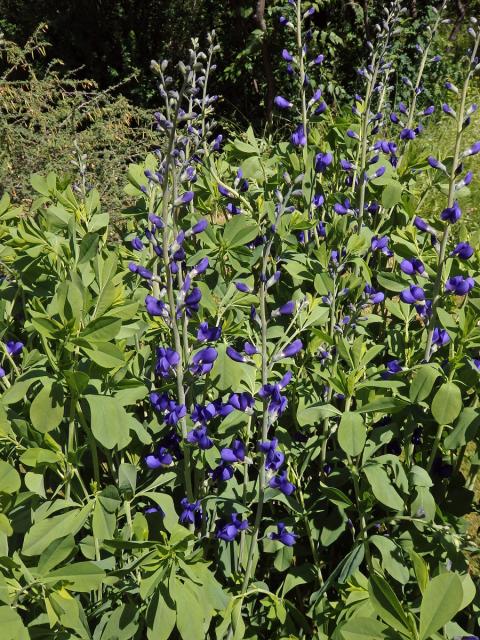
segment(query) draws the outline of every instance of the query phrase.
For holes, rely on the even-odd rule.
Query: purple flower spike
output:
[[[446,283],[446,291],[447,291],[456,295],[461,296],[465,295],[471,291],[475,284],[473,277],[453,276],[448,279]]]
[[[220,184],[218,184],[218,190],[220,194],[226,197],[232,197],[232,195],[230,191],[227,188]]]
[[[276,96],[274,100],[275,105],[279,108],[282,109],[288,109],[292,107],[294,103],[292,103],[283,97],[281,96]]]
[[[441,219],[449,222],[453,224],[459,220],[462,214],[458,201],[455,201],[452,207],[449,207],[443,210],[441,214]]]
[[[271,478],[269,482],[269,486],[274,489],[277,489],[287,496],[291,495],[295,490],[295,485],[288,481],[287,475],[287,471],[283,470],[275,476]]]
[[[400,139],[403,140],[412,140],[416,138],[416,134],[415,130],[408,128],[404,128],[400,133]]]
[[[469,243],[465,242],[461,242],[457,244],[457,245],[451,253],[450,256],[455,256],[463,260],[467,260],[473,255],[474,251],[473,247]]]
[[[418,216],[415,216],[414,221],[414,226],[421,231],[428,232],[430,232],[430,227],[426,221],[422,218]]]
[[[272,532],[269,536],[270,540],[275,540],[280,542],[286,546],[293,546],[296,541],[297,535],[292,532],[289,532],[286,528],[284,522],[279,522],[277,525],[277,533]]]
[[[244,350],[247,355],[251,356],[256,354],[259,353],[258,349],[252,344],[249,342],[245,342],[244,345]]]
[[[195,354],[192,359],[192,364],[190,370],[193,375],[204,375],[210,372],[216,359],[217,359],[218,354],[215,348],[211,347],[206,347]]]
[[[276,310],[275,309],[272,313],[272,317],[276,317],[280,315],[291,315],[295,310],[295,302],[293,301],[289,301]]]
[[[238,291],[242,292],[243,293],[251,293],[252,291],[252,289],[246,284],[242,282],[236,282],[235,285]]]

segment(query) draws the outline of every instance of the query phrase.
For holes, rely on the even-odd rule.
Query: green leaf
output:
[[[176,620],[177,628],[183,640],[204,640],[205,636],[203,625],[204,618],[202,605],[199,601],[195,590],[191,581],[187,580],[182,582],[177,578],[170,581],[170,592],[175,602],[177,615]]]
[[[453,382],[448,382],[441,385],[433,399],[431,408],[434,419],[441,425],[447,425],[452,423],[457,417],[459,415],[462,408],[462,398],[460,390]]]
[[[26,555],[31,556],[39,555],[44,552],[51,542],[59,538],[63,538],[69,534],[75,535],[82,528],[86,521],[93,506],[93,503],[89,503],[81,509],[79,508],[72,509],[65,513],[40,520],[32,525],[24,537],[22,552]]]
[[[422,599],[420,610],[420,623],[419,640],[427,640],[435,632],[451,620],[461,608],[463,597],[463,591],[461,579],[456,573],[444,573],[434,578],[429,582]]]
[[[341,418],[337,434],[339,445],[346,454],[353,457],[360,455],[365,445],[366,439],[366,428],[364,424],[363,419],[358,413],[352,412],[345,412]]]
[[[251,220],[245,218],[245,214],[240,216],[235,216],[225,224],[223,234],[223,243],[230,249],[243,246],[256,238],[259,233],[259,228],[257,224]]]
[[[24,625],[21,617],[14,609],[9,606],[0,606],[0,625],[3,640],[29,640],[30,636]]]
[[[408,619],[395,593],[386,580],[378,575],[372,575],[369,580],[368,585],[368,590],[371,602],[376,614],[388,625],[397,631],[404,634],[411,639],[411,633],[409,628]]]
[[[365,474],[372,489],[372,492],[379,502],[388,507],[397,511],[402,511],[404,508],[404,501],[392,485],[392,482],[384,468],[378,464],[366,464],[362,470]]]
[[[64,415],[64,406],[63,387],[59,384],[55,382],[45,385],[35,397],[30,407],[30,417],[32,424],[36,430],[42,433],[46,433],[58,427],[62,420]]]
[[[148,609],[147,622],[148,626],[147,631],[147,636],[148,640],[168,640],[171,636],[173,630],[175,626],[177,616],[174,603],[164,585],[160,585],[157,591],[150,602]]]
[[[89,405],[91,416],[91,426],[92,432],[96,440],[108,449],[112,449],[116,447],[122,449],[127,446],[130,441],[129,430],[130,430],[131,418],[117,400],[113,396],[90,395],[86,395],[85,398]]]
[[[453,429],[444,440],[444,444],[447,449],[452,450],[464,445],[475,440],[478,429],[480,425],[480,413],[478,409],[468,407],[463,409],[459,416]]]
[[[386,628],[384,624],[377,620],[372,618],[368,618],[359,616],[355,616],[342,625],[338,630],[338,633],[341,640],[379,640],[385,638],[383,634]]]
[[[135,495],[137,475],[137,470],[135,465],[127,463],[120,464],[118,473],[119,479],[119,490],[123,493],[129,494],[129,500]]]
[[[382,206],[387,209],[391,209],[397,204],[401,202],[402,196],[402,184],[395,180],[390,180],[385,186],[382,192],[381,198]]]
[[[346,556],[342,562],[341,570],[338,579],[338,583],[343,584],[354,573],[355,573],[360,566],[364,558],[365,552],[365,548],[363,543],[352,549],[352,551]]]
[[[409,577],[409,571],[406,565],[401,548],[390,538],[384,536],[374,535],[369,538],[369,542],[376,546],[380,552],[382,559],[382,568],[401,584],[407,584]]]
[[[318,424],[323,419],[341,415],[341,412],[337,408],[330,404],[323,404],[304,407],[300,403],[297,411],[297,420],[300,426],[313,426]]]
[[[420,402],[427,398],[431,391],[435,382],[440,374],[437,367],[427,364],[421,366],[416,370],[411,383],[409,397],[412,403]]]
[[[82,345],[82,348],[86,355],[90,357],[96,364],[105,369],[112,369],[124,366],[125,364],[123,353],[118,347],[108,342],[97,342],[94,349]]]
[[[12,494],[17,492],[20,488],[21,484],[20,476],[16,470],[8,463],[0,460],[0,493]]]
[[[416,578],[421,592],[424,593],[426,589],[429,582],[429,569],[428,565],[422,557],[414,551],[412,549],[410,552],[410,558],[411,558]]]
[[[41,556],[37,567],[40,575],[47,575],[55,567],[68,558],[75,548],[75,543],[74,538],[71,534],[67,534],[65,537],[57,539],[50,543]]]
[[[122,324],[122,320],[109,316],[103,316],[96,319],[89,323],[82,332],[79,337],[91,342],[107,342],[113,340],[120,330]]]
[[[98,589],[102,582],[105,576],[105,571],[97,566],[94,562],[86,561],[71,564],[49,572],[48,576],[43,577],[46,582],[55,583],[59,581],[65,582],[68,589],[78,592],[87,592]]]

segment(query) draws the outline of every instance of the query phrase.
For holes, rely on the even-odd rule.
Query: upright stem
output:
[[[473,67],[480,41],[480,33],[476,38],[469,62],[469,70],[466,76],[463,87],[457,117],[457,125],[455,146],[449,182],[449,187],[447,207],[451,208],[454,204],[456,172],[460,161],[460,149],[462,140],[464,117],[465,119],[465,108],[467,93],[470,81],[473,74]],[[432,310],[428,328],[427,340],[424,358],[428,362],[431,356],[432,347],[433,333],[435,328],[437,307],[440,300],[440,290],[443,280],[444,267],[447,256],[447,249],[450,231],[450,224],[446,223],[444,233],[441,241],[435,280],[434,284],[432,302]]]
[[[299,68],[300,82],[301,107],[302,111],[302,124],[305,136],[308,144],[307,115],[305,85],[305,67],[304,60],[305,56],[303,48],[302,37],[302,15],[301,0],[297,0],[296,7],[296,29],[297,51]]]
[[[258,536],[263,512],[266,479],[265,458],[265,454],[261,453],[260,458],[260,468],[258,482],[258,500],[252,536],[250,543],[244,579],[242,586],[242,594],[246,593],[249,583],[252,569],[254,552],[257,545]],[[268,380],[267,345],[266,293],[266,284],[264,280],[260,283],[259,298],[259,306],[261,326],[262,386],[267,384]],[[266,441],[268,434],[269,421],[268,408],[268,399],[263,399],[262,441]],[[266,257],[265,255],[263,261],[262,273],[264,276],[266,269]]]

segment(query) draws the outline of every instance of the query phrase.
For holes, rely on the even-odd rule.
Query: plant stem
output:
[[[305,136],[307,140],[307,147],[308,143],[307,116],[305,84],[305,70],[304,61],[305,57],[302,40],[302,15],[301,0],[297,0],[296,5],[296,29],[297,51],[299,65],[300,87],[301,104],[302,114],[302,124]]]

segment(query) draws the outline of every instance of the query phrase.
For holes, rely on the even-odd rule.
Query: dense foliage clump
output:
[[[398,78],[397,57],[406,13],[397,0],[383,8],[359,70],[350,114],[333,112],[328,91],[328,60],[315,27],[316,3],[288,0],[277,17],[284,39],[279,62],[289,81],[272,99],[272,122],[278,135],[258,137],[252,127],[233,138],[213,118],[218,97],[210,91],[220,48],[214,32],[208,35],[205,53],[194,38],[186,61],[175,66],[165,60],[151,62],[162,106],[153,115],[156,139],[145,158],[128,166],[121,222],[112,234],[112,210],[89,183],[88,161],[77,139],[74,170],[32,174],[33,210],[25,212],[5,193],[0,202],[0,625],[7,638],[167,639],[316,638],[320,640],[477,638],[480,614],[477,588],[475,510],[480,416],[479,237],[474,173],[480,145],[474,136],[478,106],[471,99],[479,69],[480,27],[472,17],[455,73],[443,80],[440,102],[426,87],[441,63],[438,44],[447,23],[447,3],[428,11],[411,72]],[[442,145],[431,144],[436,130],[442,131]]]

